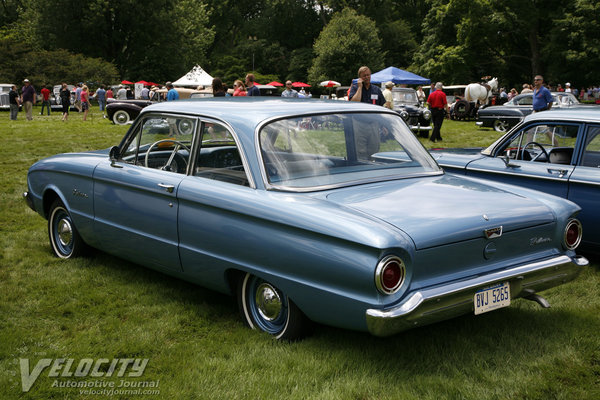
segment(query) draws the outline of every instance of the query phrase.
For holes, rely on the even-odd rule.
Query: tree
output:
[[[315,58],[309,72],[309,82],[315,83],[327,79],[333,79],[348,84],[355,78],[359,67],[363,65],[369,66],[373,72],[383,69],[385,54],[381,49],[381,41],[374,21],[366,17],[358,15],[354,10],[347,8],[333,16],[330,22],[323,30],[315,42],[314,48]]]

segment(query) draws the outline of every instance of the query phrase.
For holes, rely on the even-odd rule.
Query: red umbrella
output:
[[[283,84],[276,81],[273,81],[269,83],[266,85],[270,85],[278,87],[284,86]]]
[[[146,86],[151,84],[150,83],[146,81],[142,80],[139,81],[135,83],[137,84],[139,84],[137,83],[142,84]]]
[[[329,81],[324,81],[319,84],[320,86],[327,87],[338,87],[342,85],[340,83],[336,81],[328,80]]]
[[[122,82],[121,80],[121,84],[132,84],[134,83],[127,80],[123,80]]]
[[[292,85],[294,87],[310,87],[311,85],[301,82],[293,82]]]

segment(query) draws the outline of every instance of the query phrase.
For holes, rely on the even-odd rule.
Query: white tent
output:
[[[194,87],[201,86],[211,86],[212,84],[213,77],[211,76],[198,65],[196,65],[192,70],[180,78],[176,81],[172,82],[174,86],[190,86]]]

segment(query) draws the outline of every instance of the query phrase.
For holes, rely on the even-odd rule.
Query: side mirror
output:
[[[522,167],[520,165],[511,163],[509,157],[505,155],[506,156],[503,156],[497,157],[502,160],[507,168],[518,168]]]
[[[116,162],[117,161],[120,154],[120,150],[118,146],[114,146],[110,148],[109,155],[109,159],[111,162],[110,166],[117,168],[122,168],[122,166],[117,165]]]

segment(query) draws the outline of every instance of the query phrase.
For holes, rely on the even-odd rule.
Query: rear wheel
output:
[[[117,110],[114,114],[112,119],[115,124],[122,125],[126,124],[131,120],[130,116],[126,111],[122,110]]]
[[[456,119],[465,119],[469,117],[470,105],[468,101],[464,100],[460,100],[455,103],[454,108],[454,114]]]
[[[296,305],[279,289],[267,281],[248,273],[240,280],[237,291],[239,310],[250,328],[261,330],[268,333],[281,340],[297,340],[307,335],[310,327],[310,322]]]
[[[70,214],[60,199],[58,199],[53,202],[49,212],[48,225],[49,240],[53,251],[57,257],[66,259],[76,257],[82,255],[86,246],[79,234],[73,222]]]

